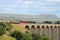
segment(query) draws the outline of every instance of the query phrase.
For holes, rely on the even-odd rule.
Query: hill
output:
[[[41,14],[37,15],[26,15],[18,14],[14,14],[4,13],[0,13],[0,20],[9,21],[7,20],[12,20],[12,21],[16,20],[29,21],[41,22],[44,21],[55,21],[60,20],[60,17],[59,17],[55,15],[49,14],[45,14],[39,15]]]

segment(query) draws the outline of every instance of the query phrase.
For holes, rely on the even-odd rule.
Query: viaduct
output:
[[[35,33],[42,35],[46,35],[52,39],[50,40],[60,40],[60,24],[35,24],[31,23],[28,23],[24,24],[20,24],[24,26],[23,27],[30,31],[30,32],[34,34]]]

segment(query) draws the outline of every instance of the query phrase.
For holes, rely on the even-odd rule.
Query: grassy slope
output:
[[[22,31],[23,32],[27,30],[22,26],[24,25],[16,24],[12,24],[12,25],[15,30]],[[8,37],[0,36],[0,40],[16,40],[16,39],[12,37]]]
[[[15,30],[22,31],[22,32],[27,31],[23,26],[24,25],[18,24],[12,24],[12,25]]]
[[[15,38],[11,37],[6,37],[0,36],[0,40],[17,40]]]

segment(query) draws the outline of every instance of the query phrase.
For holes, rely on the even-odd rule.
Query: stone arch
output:
[[[51,36],[51,40],[53,40],[53,26],[50,26]]]
[[[36,26],[32,25],[31,28],[35,29],[35,27]]]
[[[45,36],[45,26],[44,25],[40,27],[42,27],[41,31],[43,36],[44,34]]]
[[[45,26],[42,26],[42,29],[45,29]]]
[[[40,26],[38,24],[37,26],[36,30],[37,28],[36,33],[39,34],[40,34]]]
[[[53,27],[54,26],[50,26],[51,30]]]
[[[57,36],[58,34],[57,31],[58,33],[57,25],[55,25],[53,29],[53,39],[57,40]]]
[[[47,24],[45,31],[45,35],[48,35],[49,37],[49,26]]]
[[[57,28],[57,26],[54,27]]]
[[[38,24],[37,29],[40,29],[40,26]]]
[[[60,28],[60,26],[57,27]]]
[[[31,27],[31,31],[34,35],[35,31],[35,26],[33,24]]]
[[[27,25],[24,27],[28,30],[29,30],[29,26]]]
[[[46,29],[49,29],[49,26],[46,26]]]
[[[60,40],[60,26],[58,26],[58,39]]]

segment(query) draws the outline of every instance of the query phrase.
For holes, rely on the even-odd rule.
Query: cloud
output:
[[[37,14],[42,13],[40,14],[45,13],[53,13],[53,15],[56,11],[56,13],[59,12],[60,14],[59,9],[60,11],[59,7],[60,9],[60,0],[7,0],[3,1],[5,0],[0,0],[0,9],[1,13],[3,10],[4,12],[7,11],[5,12],[15,13],[19,13],[23,14],[21,13],[26,14],[26,13],[29,14]]]
[[[60,2],[60,0],[46,0],[44,1],[51,2]]]
[[[14,5],[0,5],[0,10],[9,11],[13,10],[16,6]]]
[[[8,11],[12,10],[12,8],[3,8],[3,10]]]
[[[25,5],[29,5],[33,2],[31,1],[25,1],[24,3]]]

